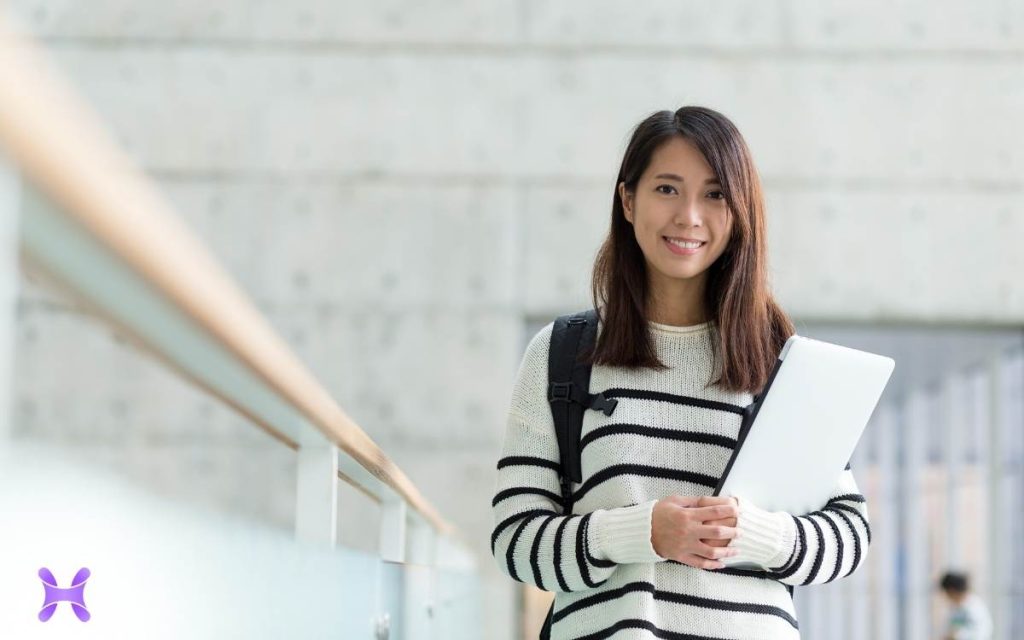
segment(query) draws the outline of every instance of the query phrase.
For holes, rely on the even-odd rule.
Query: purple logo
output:
[[[87,622],[91,617],[84,603],[84,592],[85,584],[90,575],[90,571],[83,567],[77,572],[72,580],[72,584],[67,588],[59,588],[57,582],[49,568],[44,567],[39,570],[38,574],[43,583],[45,593],[43,606],[38,615],[40,621],[47,622],[53,615],[59,602],[69,602],[75,614],[81,622]]]

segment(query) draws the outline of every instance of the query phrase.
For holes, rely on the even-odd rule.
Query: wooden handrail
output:
[[[15,32],[0,15],[0,142],[26,177],[131,268],[218,341],[319,430],[331,442],[392,489],[439,532],[452,536],[456,533],[419,492],[414,484],[340,407],[279,336],[224,269],[181,220],[151,182],[110,138],[96,115],[50,66],[31,40]]]

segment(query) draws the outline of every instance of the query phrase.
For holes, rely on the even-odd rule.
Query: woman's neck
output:
[[[681,287],[669,294],[652,295],[649,301],[646,314],[647,320],[661,324],[677,326],[689,326],[703,323],[709,320],[703,302],[703,289],[699,286],[694,287]]]

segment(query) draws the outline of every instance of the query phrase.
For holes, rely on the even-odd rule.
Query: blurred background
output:
[[[892,356],[897,368],[852,463],[869,505],[874,536],[867,566],[846,581],[795,590],[803,638],[926,640],[940,637],[949,607],[935,585],[944,570],[965,570],[992,611],[998,640],[1024,638],[1024,252],[1024,3],[1002,1],[804,2],[793,0],[682,2],[388,0],[369,4],[319,0],[144,3],[121,0],[7,0],[8,19],[41,46],[122,146],[332,396],[464,535],[479,564],[481,638],[507,640],[533,637],[548,606],[543,594],[501,575],[488,551],[493,485],[514,373],[529,337],[557,315],[588,306],[590,265],[608,226],[615,176],[631,127],[653,111],[699,103],[733,119],[751,148],[767,193],[772,285],[800,334]],[[229,514],[269,530],[292,530],[297,456],[229,407],[179,378],[22,263],[12,300],[9,440],[63,452],[161,498]],[[338,545],[357,550],[376,550],[380,507],[343,483],[338,492]]]

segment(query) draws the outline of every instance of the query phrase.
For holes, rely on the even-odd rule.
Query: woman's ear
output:
[[[619,196],[623,206],[624,215],[629,222],[633,225],[633,195],[627,190],[624,182],[620,182],[618,186]]]

